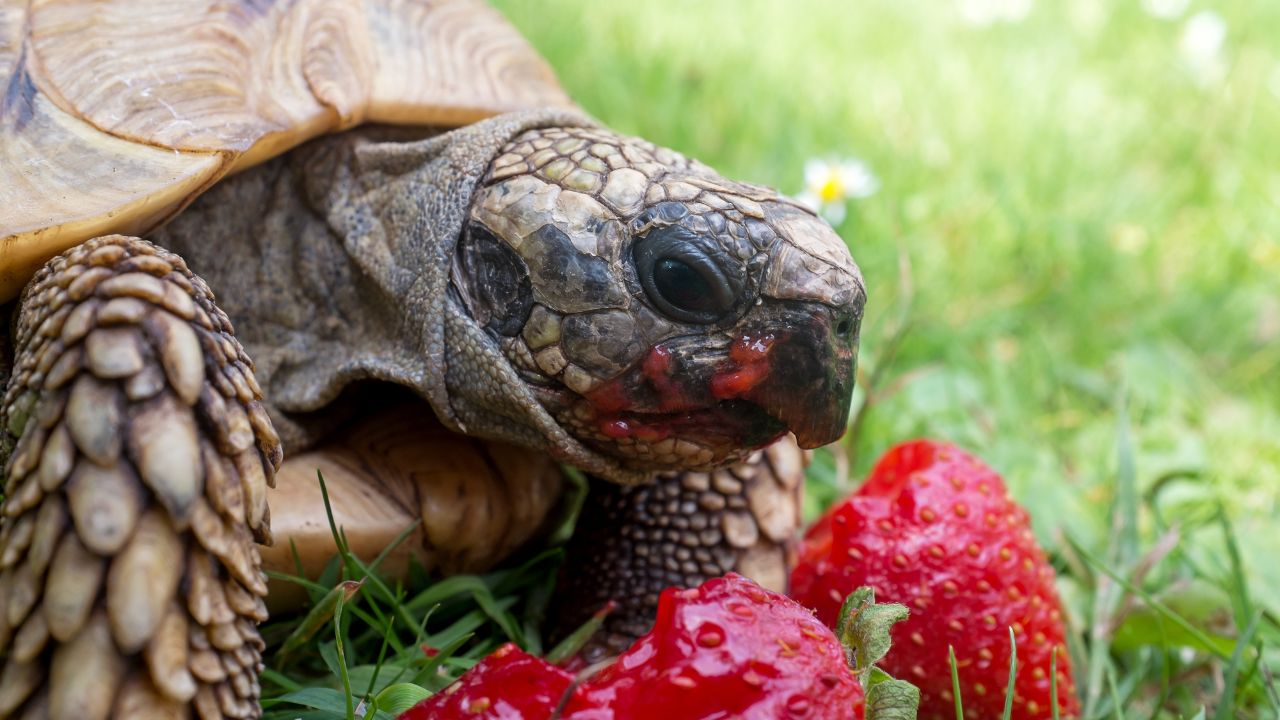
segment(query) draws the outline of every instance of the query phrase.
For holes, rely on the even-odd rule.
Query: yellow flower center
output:
[[[827,203],[834,202],[843,198],[845,189],[837,174],[831,173],[818,188],[817,194],[822,202]]]

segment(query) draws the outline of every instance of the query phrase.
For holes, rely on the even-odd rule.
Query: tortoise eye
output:
[[[679,226],[656,229],[636,242],[634,252],[639,280],[656,308],[673,319],[683,322],[705,324],[717,322],[733,309],[744,287],[741,266],[728,262],[714,239],[700,237]]]
[[[688,264],[676,258],[665,258],[655,263],[653,270],[653,284],[658,293],[671,305],[680,310],[693,314],[713,314],[718,315],[729,309],[720,306],[710,281]]]

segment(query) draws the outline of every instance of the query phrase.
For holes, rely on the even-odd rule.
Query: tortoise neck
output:
[[[297,449],[310,445],[331,425],[322,413],[350,383],[368,379],[391,382],[411,389],[429,402],[443,424],[454,430],[547,450],[558,457],[603,475],[629,478],[629,473],[574,441],[544,411],[498,349],[450,295],[450,266],[475,188],[502,147],[519,132],[536,127],[590,124],[586,118],[554,110],[511,114],[419,140],[388,139],[385,129],[361,130],[315,141],[285,156],[231,178],[209,191],[153,239],[179,253],[213,288],[257,367],[257,374],[287,447]]]

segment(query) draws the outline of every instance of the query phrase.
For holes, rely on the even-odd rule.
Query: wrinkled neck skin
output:
[[[492,339],[468,313],[450,282],[450,268],[477,185],[502,147],[521,132],[539,127],[593,127],[590,119],[561,111],[537,111],[503,116],[421,140],[407,142],[379,141],[372,130],[326,138],[221,183],[152,238],[180,254],[212,286],[257,367],[257,373],[287,448],[296,450],[318,441],[326,428],[321,411],[354,382],[373,379],[408,387],[427,400],[440,421],[454,431],[545,450],[559,460],[619,483],[638,483],[651,477],[579,442],[547,412]]]

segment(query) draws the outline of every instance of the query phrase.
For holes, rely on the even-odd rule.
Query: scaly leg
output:
[[[270,541],[266,491],[281,460],[281,448],[266,412],[248,359],[205,283],[176,255],[136,238],[109,236],[92,240],[50,261],[25,289],[14,338],[14,363],[0,415],[3,430],[16,442],[5,469],[5,499],[0,511],[0,646],[9,659],[0,673],[0,717],[100,718],[259,717],[260,638],[256,625],[268,617],[263,599],[267,589],[255,543]]]
[[[740,573],[773,590],[785,591],[793,558],[793,546],[800,523],[800,504],[805,458],[790,436],[742,462],[714,473],[688,472],[661,476],[650,485],[624,486],[594,480],[571,542],[557,595],[559,603],[553,623],[554,632],[562,635],[576,628],[610,599],[619,605],[606,619],[603,629],[584,649],[583,657],[588,663],[622,651],[652,626],[660,592],[667,587],[694,587],[706,580],[731,571]]]

